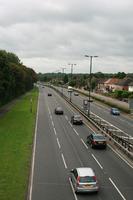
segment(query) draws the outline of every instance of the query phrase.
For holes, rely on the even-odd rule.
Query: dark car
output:
[[[82,117],[78,114],[76,114],[72,116],[71,119],[71,123],[74,124],[80,124],[78,125],[83,124],[83,122]]]
[[[99,147],[106,148],[107,144],[105,136],[101,134],[91,133],[87,138],[87,143],[91,145],[92,148],[97,147]]]
[[[93,99],[87,99],[89,100],[87,101],[92,103],[93,101]]]
[[[52,94],[50,93],[48,93],[48,96],[52,96]]]
[[[110,113],[113,115],[120,115],[120,110],[119,112],[118,108],[111,108]]]
[[[55,114],[64,114],[62,107],[59,106],[55,108]]]

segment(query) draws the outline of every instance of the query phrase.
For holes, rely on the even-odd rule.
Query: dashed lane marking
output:
[[[88,147],[85,143],[83,139],[81,137],[81,140],[83,144],[86,148],[87,150],[88,148]]]
[[[65,159],[63,153],[61,154],[64,165],[67,170],[67,167]]]
[[[104,168],[102,166],[93,154],[91,154],[94,159],[100,167],[102,169]]]
[[[120,191],[111,178],[109,178],[110,181],[118,192],[122,198],[123,200],[127,200],[126,199]]]

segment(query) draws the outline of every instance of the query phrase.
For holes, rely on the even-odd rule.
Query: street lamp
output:
[[[92,76],[91,78],[92,72],[92,58],[95,58],[99,56],[92,56],[86,55],[84,56],[90,58],[90,70],[89,83],[89,95],[88,108],[88,116],[90,116],[90,104],[91,98],[90,100],[91,94],[91,80]]]
[[[62,97],[63,95],[63,77],[65,76],[62,76]],[[62,70],[62,75],[64,75],[64,72],[65,68],[61,68]]]
[[[77,64],[68,63],[70,64],[67,64],[71,66],[71,82],[72,80],[73,68],[74,64],[75,65]]]

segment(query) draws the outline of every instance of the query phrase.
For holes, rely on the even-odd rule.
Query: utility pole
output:
[[[89,94],[88,107],[88,115],[90,118],[90,108],[91,94],[91,88],[92,90],[91,86],[92,72],[92,59],[97,57],[99,56],[92,56],[86,55],[84,56],[90,58],[90,70],[89,83]]]
[[[73,66],[77,65],[72,63],[71,63],[67,64],[71,66],[71,81],[72,83],[72,78],[73,70]]]
[[[62,67],[61,70],[62,68],[62,97],[63,95],[63,82],[64,74],[64,70],[67,69]]]

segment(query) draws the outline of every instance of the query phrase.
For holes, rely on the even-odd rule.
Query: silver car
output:
[[[97,192],[99,191],[99,187],[97,179],[94,172],[92,168],[84,167],[80,167],[82,168],[76,168],[71,170],[70,179],[71,177],[71,182],[76,193],[79,192]]]

